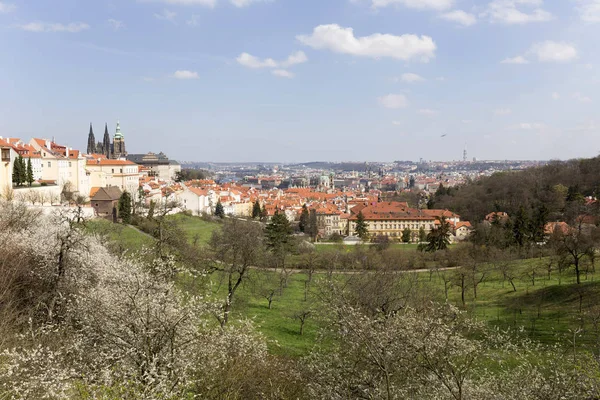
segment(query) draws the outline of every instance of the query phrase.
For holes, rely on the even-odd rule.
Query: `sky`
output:
[[[600,53],[597,49],[600,36],[600,0],[109,0],[0,0],[0,137],[43,137],[85,151],[90,121],[98,140],[107,122],[112,136],[118,119],[130,153],[162,152],[179,161],[254,162],[441,160],[460,160],[466,145],[470,159],[565,159],[597,156],[600,151]]]

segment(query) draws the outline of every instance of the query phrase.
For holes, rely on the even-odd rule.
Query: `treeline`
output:
[[[589,159],[572,160],[564,162],[554,161],[545,166],[514,172],[503,172],[451,189],[441,187],[431,200],[429,206],[437,208],[445,208],[460,214],[463,219],[476,223],[482,221],[490,212],[507,212],[511,217],[523,211],[530,218],[536,210],[543,209],[548,221],[563,221],[577,216],[577,209],[587,196],[597,197],[600,193],[600,156]],[[597,207],[593,212],[598,213]]]

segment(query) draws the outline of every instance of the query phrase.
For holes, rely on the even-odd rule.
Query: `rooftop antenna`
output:
[[[465,145],[463,153],[463,162],[467,162],[467,142],[465,142]]]

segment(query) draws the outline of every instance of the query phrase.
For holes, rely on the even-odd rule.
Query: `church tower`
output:
[[[90,128],[88,137],[87,152],[89,154],[97,153],[96,152],[96,143],[93,131],[92,125],[90,122]]]
[[[112,151],[111,147],[110,138],[108,131],[107,124],[105,124],[105,129],[102,146],[102,152],[106,157],[110,159],[112,155]]]
[[[121,133],[119,121],[117,121],[116,131],[114,136],[113,143],[113,158],[118,159],[126,156],[127,155],[125,147],[125,140],[123,134]]]

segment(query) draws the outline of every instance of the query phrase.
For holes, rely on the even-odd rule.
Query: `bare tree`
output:
[[[233,219],[225,219],[221,230],[214,232],[210,244],[212,260],[212,270],[220,274],[221,278],[225,279],[227,289],[226,296],[219,313],[215,315],[222,327],[227,324],[236,293],[240,286],[247,278],[251,267],[258,264],[263,254],[262,228],[259,224]]]

